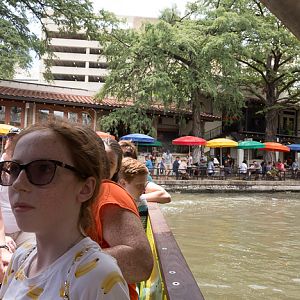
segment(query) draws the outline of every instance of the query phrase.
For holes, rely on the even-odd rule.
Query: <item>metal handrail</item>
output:
[[[176,300],[180,299],[191,300],[205,300],[191,271],[188,266],[182,253],[173,235],[167,224],[163,215],[157,203],[148,203],[150,221],[155,247],[155,251],[163,284],[163,294],[161,299]]]

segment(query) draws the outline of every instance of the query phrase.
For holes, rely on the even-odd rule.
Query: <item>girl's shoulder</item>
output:
[[[87,250],[88,246],[75,254],[76,263],[74,265],[72,277],[70,284],[71,289],[70,294],[72,300],[72,295],[80,295],[80,299],[98,299],[100,295],[111,294],[112,299],[128,299],[128,287],[126,281],[125,281],[115,259],[111,256],[103,252],[97,245],[93,245],[94,241],[90,243],[91,247]]]

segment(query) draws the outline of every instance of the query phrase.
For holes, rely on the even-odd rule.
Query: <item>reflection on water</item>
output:
[[[300,194],[295,193],[253,194],[183,194],[172,194],[172,202],[161,207],[167,221],[193,273],[206,300],[224,299],[233,300],[271,299],[275,300],[300,299]]]

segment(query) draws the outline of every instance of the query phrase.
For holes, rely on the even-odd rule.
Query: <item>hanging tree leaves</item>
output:
[[[166,10],[158,22],[146,25],[138,31],[119,28],[115,27],[107,31],[102,40],[111,72],[99,97],[110,95],[124,100],[128,98],[145,106],[161,102],[166,108],[170,105],[180,108],[191,108],[193,115],[193,134],[199,136],[203,133],[200,116],[204,96],[213,102],[214,107],[230,116],[241,114],[243,107],[252,100],[262,103],[266,122],[266,139],[274,140],[276,135],[278,114],[284,108],[299,108],[299,42],[259,1],[249,0],[232,1],[226,0],[215,1],[199,1],[188,5],[185,16],[181,17],[174,8]]]
[[[31,50],[36,53],[40,58],[44,53],[50,52],[49,44],[48,31],[45,25],[46,18],[50,18],[63,31],[76,32],[83,28],[86,32],[87,36],[92,35],[97,29],[97,23],[93,12],[92,3],[88,0],[45,0],[41,1],[37,0],[0,0],[0,77],[7,79],[13,78],[16,66],[27,70],[32,64]],[[39,35],[39,31],[45,32],[41,38]],[[40,30],[36,29],[40,27]]]

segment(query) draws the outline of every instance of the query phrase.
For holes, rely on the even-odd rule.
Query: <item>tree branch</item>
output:
[[[253,0],[255,1],[254,2],[257,6],[262,16],[264,16],[263,8],[262,7],[260,2],[258,1]]]
[[[253,65],[246,61],[242,59],[238,58],[235,59],[240,62],[245,64],[256,71],[261,75],[265,82],[268,82],[263,72],[259,69]]]
[[[299,80],[294,79],[285,84],[282,88],[278,90],[278,93],[279,95],[285,91],[292,85]]]
[[[266,99],[260,94],[257,92],[258,91],[249,86],[246,86],[245,90],[249,92],[258,98],[264,103],[266,103]]]
[[[293,57],[288,57],[288,58],[284,60],[280,63],[279,62],[278,67],[280,67],[293,59]]]

